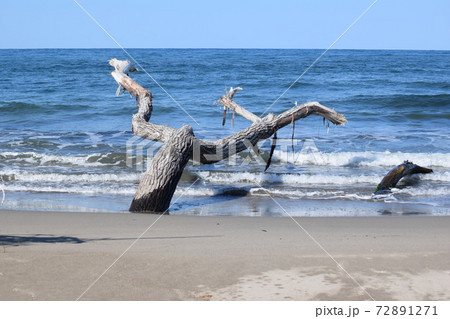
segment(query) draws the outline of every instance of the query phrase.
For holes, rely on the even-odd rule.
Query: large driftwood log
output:
[[[187,125],[178,130],[168,126],[149,123],[153,109],[151,92],[145,89],[129,77],[127,73],[135,70],[128,60],[124,61],[113,59],[108,63],[116,69],[110,73],[119,85],[118,93],[122,89],[127,91],[136,97],[139,107],[138,112],[132,116],[132,130],[134,134],[143,138],[164,143],[149,165],[139,185],[130,207],[130,211],[139,212],[165,213],[168,209],[172,198],[184,168],[190,159],[205,164],[215,163],[255,145],[260,141],[270,138],[279,129],[299,119],[312,115],[319,115],[338,125],[344,125],[347,121],[343,115],[316,102],[309,102],[293,108],[278,115],[269,114],[263,118],[259,117],[235,103],[232,96],[242,88],[232,88],[216,102],[223,104],[224,112],[229,109],[251,121],[252,125],[247,128],[232,135],[213,142],[204,141],[195,137],[192,128]]]
[[[387,191],[396,186],[397,184],[403,177],[419,173],[424,174],[432,173],[434,171],[431,169],[419,166],[408,161],[405,162],[391,169],[378,185],[376,191],[375,189],[375,194],[379,194]]]

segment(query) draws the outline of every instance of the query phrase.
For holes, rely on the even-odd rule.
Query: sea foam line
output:
[[[292,163],[296,165],[304,165],[344,167],[390,167],[396,166],[406,160],[408,160],[422,166],[432,167],[450,167],[450,153],[414,153],[392,152],[387,151],[383,152],[374,152],[370,151],[362,152],[337,152],[333,153],[313,152],[306,153],[298,152],[294,153],[282,150],[276,150],[274,153],[274,164],[279,163]],[[57,165],[70,164],[80,166],[124,165],[126,161],[126,154],[116,153],[98,153],[86,155],[68,155],[46,154],[31,152],[0,152],[0,159],[7,163],[8,162],[24,161],[29,163],[42,165],[49,164]]]
[[[325,166],[348,167],[373,167],[396,166],[407,160],[411,161],[421,166],[434,167],[450,167],[450,153],[415,153],[393,152],[388,151],[382,152],[374,152],[370,151],[360,152],[338,152],[334,153],[312,152],[300,152],[294,153],[280,150],[276,150],[273,155],[277,160],[298,165],[314,165]]]
[[[99,186],[87,185],[77,185],[73,186],[63,185],[46,185],[44,186],[40,184],[10,184],[8,185],[4,185],[5,192],[23,192],[46,193],[56,193],[79,194],[91,195],[100,194],[125,195],[134,195],[137,189],[137,186],[113,186],[103,185]],[[187,196],[212,196],[218,194],[217,190],[209,188],[193,188],[187,189],[184,187],[178,187],[175,194],[183,194]]]
[[[265,173],[231,172],[198,171],[194,173],[205,181],[214,184],[218,184],[255,183],[273,183],[289,185],[346,185],[353,186],[357,184],[366,184],[377,185],[384,176],[380,174],[359,175],[313,174],[269,174]],[[139,172],[119,173],[88,173],[74,174],[52,173],[40,173],[12,170],[2,170],[0,176],[7,182],[38,182],[43,183],[47,182],[58,183],[95,183],[99,182],[108,183],[139,183],[143,173]],[[416,178],[424,181],[437,182],[450,182],[450,172],[437,173],[418,176]]]
[[[79,166],[96,166],[117,165],[125,163],[125,154],[104,153],[106,154],[96,153],[82,156],[68,155],[45,154],[33,152],[0,152],[0,158],[6,163],[11,162],[23,161],[31,164],[46,165],[52,164],[53,165],[60,165],[69,164]],[[123,159],[118,159],[114,162],[105,162],[108,158],[108,156],[120,156],[123,155]]]
[[[316,185],[320,184],[333,185],[352,185],[358,183],[365,183],[378,184],[383,175],[356,175],[352,176],[347,175],[315,174],[272,174],[260,173],[238,172],[224,172],[204,171],[202,172],[195,172],[204,180],[213,183],[222,183],[226,184],[243,183],[274,183],[287,184]]]
[[[91,173],[75,174],[47,173],[38,173],[22,171],[8,170],[4,171],[0,171],[0,176],[4,176],[8,181],[29,182],[83,182],[87,183],[102,182],[137,182],[140,180],[142,173],[133,172],[116,174],[110,173],[106,173],[100,174],[96,173],[90,174]]]

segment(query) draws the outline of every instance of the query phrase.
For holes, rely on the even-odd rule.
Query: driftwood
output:
[[[192,129],[188,124],[179,129],[163,125],[159,125],[149,122],[153,108],[151,92],[145,89],[129,77],[127,72],[134,69],[128,60],[124,61],[113,59],[108,63],[116,69],[111,74],[120,87],[136,97],[139,108],[137,113],[132,116],[132,130],[134,134],[143,138],[164,143],[149,165],[139,185],[129,211],[163,213],[167,211],[179,180],[186,165],[190,159],[203,164],[211,164],[227,158],[250,147],[254,147],[258,142],[269,138],[283,127],[309,115],[319,115],[338,125],[344,125],[347,121],[343,115],[316,102],[310,102],[297,106],[278,115],[269,114],[261,118],[240,106],[233,101],[233,95],[242,88],[232,88],[216,102],[223,104],[225,114],[228,109],[252,122],[249,127],[232,135],[213,142],[204,141],[195,137]]]
[[[408,161],[405,162],[391,169],[378,185],[376,191],[375,189],[375,194],[379,194],[387,191],[392,188],[396,186],[397,184],[403,177],[419,173],[424,174],[432,173],[434,171],[431,169],[419,166]]]

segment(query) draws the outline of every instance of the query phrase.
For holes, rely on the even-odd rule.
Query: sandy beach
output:
[[[291,218],[280,218],[163,216],[155,223],[159,216],[139,214],[14,211],[0,211],[0,300],[75,300],[81,296],[80,300],[371,300],[370,295],[376,300],[450,300],[450,217],[420,217],[414,216],[388,217],[330,218],[296,218],[298,225]],[[153,223],[152,227],[87,291],[88,287]],[[305,228],[317,243],[312,240],[299,225]],[[318,243],[335,259],[327,255]]]

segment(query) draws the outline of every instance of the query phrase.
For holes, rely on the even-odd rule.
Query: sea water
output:
[[[254,216],[369,216],[395,214],[450,215],[450,152],[449,135],[450,113],[450,51],[330,50],[280,98],[282,94],[323,51],[319,50],[193,49],[128,49],[140,71],[130,76],[154,94],[152,122],[179,128],[185,124],[191,125],[197,137],[212,141],[244,129],[251,123],[237,115],[233,125],[229,113],[226,125],[222,126],[222,108],[214,102],[231,86],[244,88],[234,96],[236,102],[257,115],[281,112],[306,101],[316,101],[345,115],[349,122],[344,126],[330,125],[317,116],[310,116],[280,130],[271,166],[264,172],[272,140],[259,143],[260,155],[248,150],[216,164],[206,165],[188,164],[172,201],[170,214]],[[145,167],[162,144],[135,138],[131,131],[131,116],[136,110],[136,101],[127,94],[115,97],[117,86],[110,74],[109,58],[130,59],[121,49],[89,49],[85,50],[51,49],[45,50],[0,50],[0,184],[5,196],[1,209],[19,209],[102,212],[126,212]],[[377,185],[388,171],[406,160],[432,169],[435,173],[403,179],[388,195],[372,196]]]

